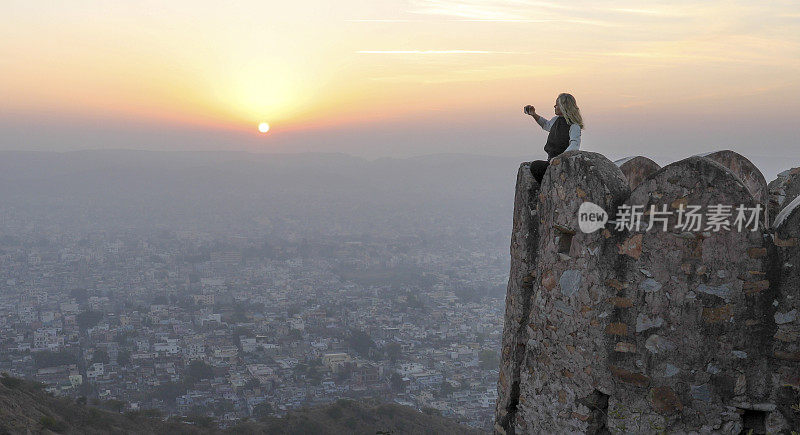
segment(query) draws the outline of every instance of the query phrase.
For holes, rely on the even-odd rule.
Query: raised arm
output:
[[[541,116],[536,113],[534,106],[529,105],[524,107],[524,112],[533,117],[536,122],[546,131],[550,131],[550,127],[551,127],[554,119],[548,120]]]

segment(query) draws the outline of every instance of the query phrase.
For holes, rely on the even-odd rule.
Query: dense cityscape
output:
[[[163,232],[148,236],[98,231],[80,236],[4,235],[0,241],[0,372],[40,381],[54,394],[127,410],[159,410],[162,414],[213,418],[220,426],[344,398],[375,397],[446,416],[480,429],[490,429],[493,415],[508,254],[493,246],[480,249],[429,243],[414,237],[385,240],[369,236],[284,240],[220,237],[187,231]]]

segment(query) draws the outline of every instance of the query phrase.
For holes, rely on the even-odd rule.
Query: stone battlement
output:
[[[495,429],[497,433],[717,432],[724,433],[783,431],[800,428],[800,194],[800,167],[784,172],[768,186],[761,172],[747,158],[728,150],[690,157],[663,167],[642,156],[612,162],[598,153],[572,150],[553,159],[540,185],[532,177],[527,162],[518,171],[511,243],[511,267],[507,294]],[[649,206],[673,211],[691,204],[707,207],[716,203],[738,207],[763,208],[756,230],[676,231],[677,212],[666,217],[668,230],[646,230]],[[610,223],[603,229],[589,233],[579,231],[578,209],[586,200],[598,205],[612,216],[620,206],[643,206],[646,215],[641,228],[617,228]]]

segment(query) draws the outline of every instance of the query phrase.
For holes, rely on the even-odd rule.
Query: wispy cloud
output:
[[[531,13],[539,13],[549,10],[574,10],[574,6],[553,2],[521,0],[412,0],[409,12],[415,14],[453,16],[467,19],[486,20],[523,20],[532,19]]]
[[[554,22],[563,20],[537,19],[448,19],[442,21],[451,22],[510,22],[533,23]],[[382,23],[386,22],[391,23],[420,23],[431,22],[431,20],[426,20],[418,19],[414,20],[410,19],[346,19],[345,22],[373,22]]]
[[[540,23],[560,21],[561,20],[537,19],[458,19],[456,20],[446,20],[452,22],[509,22],[516,23],[514,22],[525,23]]]
[[[652,16],[671,17],[680,17],[689,15],[685,12],[673,9],[668,10],[666,9],[650,9],[628,8],[610,8],[608,9],[604,9],[605,11],[625,14],[640,15]]]
[[[420,22],[421,20],[398,19],[346,19],[345,22],[368,22],[391,23],[399,23],[416,22]]]
[[[414,54],[429,55],[452,54],[530,54],[530,52],[501,51],[481,50],[360,50],[356,53],[363,54]]]
[[[563,19],[470,19],[448,20],[446,21],[459,22],[496,22],[519,23],[563,23],[582,24],[607,27],[612,25],[612,23],[598,20],[582,19],[568,19]]]
[[[408,12],[416,14],[435,15],[441,15],[469,19],[492,20],[522,20],[532,18],[527,14],[533,2],[506,0],[466,0],[462,1],[444,0],[414,0],[411,4],[411,8]]]
[[[440,21],[447,22],[478,23],[566,23],[581,24],[607,27],[614,24],[598,20],[582,19],[491,19],[487,18],[481,19],[475,19],[446,19]],[[417,19],[418,20],[406,19],[346,19],[345,22],[380,23],[420,23],[441,22],[436,21]]]
[[[410,9],[406,11],[411,14],[433,16],[461,18],[462,21],[519,22],[561,22],[602,26],[618,25],[621,20],[629,20],[631,15],[656,19],[670,19],[687,17],[699,11],[697,6],[680,6],[640,8],[637,3],[631,3],[630,7],[620,7],[618,0],[590,6],[551,1],[531,0],[412,0]]]
[[[552,76],[566,73],[570,69],[565,67],[547,67],[524,64],[509,64],[505,65],[495,65],[479,66],[468,68],[448,68],[447,70],[431,71],[420,73],[394,74],[382,76],[371,77],[370,80],[378,82],[405,83],[438,84],[465,82],[485,82],[491,80],[498,80],[518,78]]]

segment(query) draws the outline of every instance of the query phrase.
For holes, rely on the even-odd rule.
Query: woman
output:
[[[562,93],[557,97],[554,107],[556,117],[547,120],[536,113],[534,107],[530,105],[525,106],[524,113],[533,117],[542,128],[549,133],[544,149],[548,156],[548,161],[537,160],[531,163],[531,171],[535,179],[540,183],[551,159],[565,151],[578,150],[580,145],[581,131],[584,127],[583,121],[575,99],[571,94]]]

